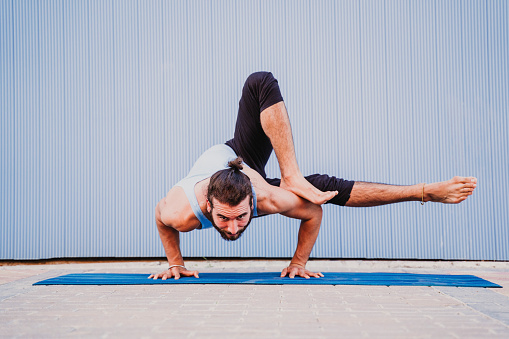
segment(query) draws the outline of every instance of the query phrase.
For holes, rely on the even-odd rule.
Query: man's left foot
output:
[[[320,205],[325,203],[335,197],[339,193],[336,191],[331,191],[323,192],[316,188],[310,183],[301,175],[298,175],[293,178],[288,179],[282,178],[281,181],[280,187],[285,189],[315,204]]]
[[[449,180],[442,182],[427,184],[424,187],[425,201],[429,201],[453,204],[459,203],[467,199],[473,192],[477,185],[477,178],[473,177],[461,177],[457,176]]]

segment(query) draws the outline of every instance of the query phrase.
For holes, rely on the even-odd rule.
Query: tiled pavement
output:
[[[69,263],[65,264],[0,266],[0,337],[45,338],[75,337],[96,338],[156,338],[160,337],[181,338],[411,338],[509,338],[509,262],[421,262],[399,261],[310,261],[309,268],[322,271],[399,272],[450,274],[473,274],[502,285],[502,289],[435,287],[333,286],[316,285],[312,286],[209,285],[78,286],[32,286],[33,282],[67,273],[96,272],[152,273],[161,271],[166,265],[160,262]],[[204,272],[230,271],[235,272],[280,271],[287,261],[252,261],[188,261],[188,267]]]

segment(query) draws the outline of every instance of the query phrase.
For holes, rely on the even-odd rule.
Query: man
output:
[[[318,174],[304,177],[300,171],[296,159],[289,119],[276,79],[269,72],[258,72],[249,76],[243,88],[234,137],[225,144],[214,146],[202,154],[186,177],[176,184],[158,204],[155,210],[157,226],[169,264],[169,269],[159,274],[153,274],[149,278],[178,279],[182,276],[199,276],[197,271],[190,271],[185,268],[179,245],[179,233],[214,227],[225,240],[237,240],[248,226],[253,217],[277,213],[301,220],[296,251],[288,267],[283,269],[281,277],[322,277],[322,273],[309,272],[305,266],[318,235],[322,216],[321,204],[328,203],[344,206],[367,207],[406,201],[458,203],[468,198],[476,187],[477,179],[472,177],[455,177],[449,181],[408,186],[399,186],[362,182],[355,182]],[[267,179],[264,168],[273,149],[281,171],[281,179]]]

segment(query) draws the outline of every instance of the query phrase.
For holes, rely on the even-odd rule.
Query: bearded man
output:
[[[409,201],[452,203],[459,203],[471,196],[478,182],[475,177],[455,177],[447,181],[427,184],[423,183],[407,186],[390,185],[346,180],[323,174],[315,174],[304,177],[297,164],[289,119],[277,81],[270,72],[258,72],[249,76],[244,85],[240,102],[234,137],[225,143],[213,146],[201,155],[185,178],[178,182],[157,205],[155,210],[156,222],[169,265],[168,269],[158,274],[153,274],[148,278],[159,279],[178,278],[185,276],[199,277],[198,271],[190,271],[185,268],[180,249],[179,234],[183,232],[215,228],[225,240],[238,240],[254,217],[278,213],[288,217],[301,220],[297,247],[289,265],[282,270],[281,277],[322,277],[322,273],[309,271],[305,267],[319,232],[322,216],[322,204],[329,203],[341,206],[366,207]],[[274,149],[283,178],[267,178],[265,171],[266,163]]]

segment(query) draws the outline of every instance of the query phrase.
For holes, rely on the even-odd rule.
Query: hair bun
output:
[[[239,171],[243,169],[243,168],[242,164],[243,160],[241,157],[237,157],[237,158],[228,162],[228,167],[234,170],[235,171]]]

